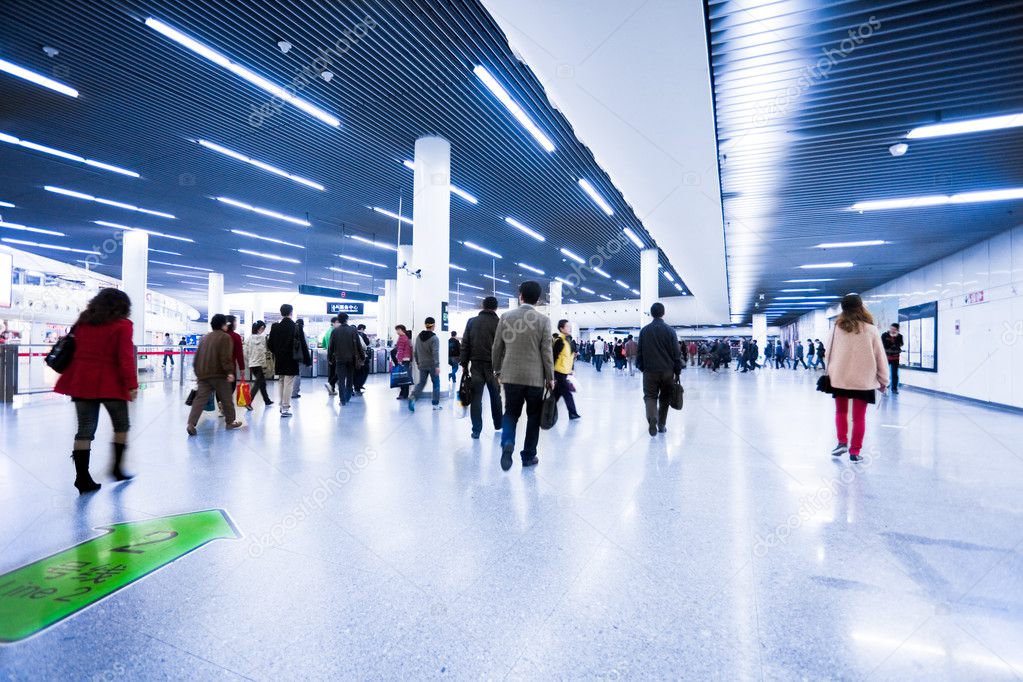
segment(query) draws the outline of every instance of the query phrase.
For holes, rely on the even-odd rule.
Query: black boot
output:
[[[76,475],[74,486],[78,489],[80,494],[90,493],[100,489],[101,485],[95,482],[91,477],[89,471],[90,449],[74,450],[72,456],[75,465]]]
[[[134,475],[125,473],[121,468],[123,461],[126,444],[114,442],[113,445],[113,461],[111,471],[112,477],[117,481],[124,481],[132,479]]]

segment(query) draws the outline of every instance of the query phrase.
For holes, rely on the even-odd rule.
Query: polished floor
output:
[[[95,529],[112,523],[213,508],[226,510],[244,537],[206,545],[31,638],[0,647],[0,679],[576,679],[963,680],[1023,678],[1023,416],[909,391],[869,409],[864,463],[833,460],[832,402],[814,390],[815,376],[805,371],[764,371],[751,375],[686,369],[686,407],[669,415],[669,433],[650,439],[644,428],[638,378],[583,367],[578,371],[580,419],[541,434],[539,467],[501,472],[497,439],[488,426],[479,441],[469,440],[469,421],[448,398],[443,411],[408,412],[378,376],[372,377],[365,396],[340,409],[318,382],[306,381],[290,421],[258,406],[244,430],[229,432],[205,416],[196,439],[185,435],[183,398],[177,385],[149,387],[133,410],[131,464],[138,478],[80,499],[71,485],[72,407],[58,399],[0,413],[0,574],[100,534]],[[98,446],[93,472],[102,473],[107,446]],[[96,443],[110,442],[106,419]]]

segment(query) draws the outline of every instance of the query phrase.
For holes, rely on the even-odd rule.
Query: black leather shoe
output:
[[[539,459],[537,456],[533,456],[533,457],[523,460],[522,464],[523,468],[526,468],[535,466],[539,463]]]
[[[472,433],[471,431],[471,438],[474,439],[479,439],[480,437],[480,433],[478,432],[473,431]]]
[[[514,449],[514,445],[507,445],[502,448],[501,465],[502,471],[509,471],[513,463],[512,454]]]
[[[657,427],[655,422],[649,422],[648,427],[648,432],[651,437],[656,436],[657,432]]]
[[[569,419],[572,420],[580,419],[581,417],[581,415],[577,414],[572,414],[574,415],[569,415]]]
[[[666,433],[667,429],[666,430],[666,426],[662,425],[660,426],[658,426],[658,432],[661,433]]]

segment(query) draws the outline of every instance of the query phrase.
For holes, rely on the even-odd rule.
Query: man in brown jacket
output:
[[[187,429],[188,435],[197,435],[196,427],[201,413],[211,394],[216,394],[217,400],[222,404],[228,430],[243,427],[242,421],[235,421],[235,413],[232,386],[234,379],[234,346],[232,338],[226,331],[228,324],[227,316],[215,313],[210,320],[212,331],[201,340],[194,357],[194,371],[198,384],[188,419]]]

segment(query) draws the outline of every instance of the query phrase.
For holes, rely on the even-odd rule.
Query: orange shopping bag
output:
[[[251,390],[249,384],[242,379],[237,386],[236,397],[236,405],[240,407],[246,407],[251,404]]]

